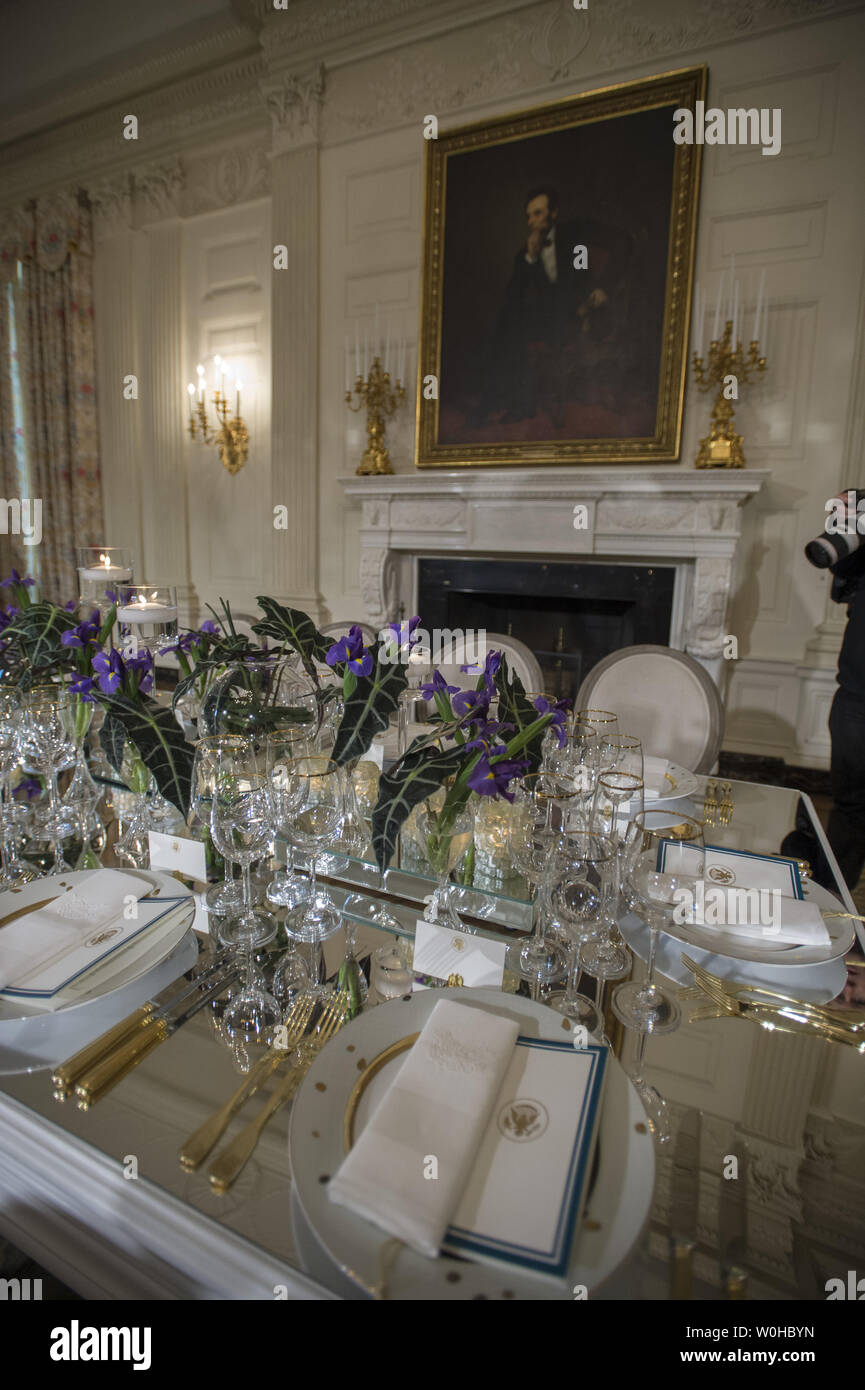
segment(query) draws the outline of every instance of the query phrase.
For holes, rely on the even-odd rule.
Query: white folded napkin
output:
[[[81,945],[89,936],[121,918],[130,898],[141,899],[149,890],[143,879],[111,869],[101,869],[69,890],[63,890],[49,903],[0,928],[0,990],[13,987],[39,989],[39,973]],[[51,880],[46,880],[46,889],[53,892],[58,885]],[[11,895],[4,895],[4,907],[16,901]]]
[[[757,899],[757,890],[750,890],[750,901],[743,896],[747,890],[738,890],[717,885],[706,885],[702,924],[708,929],[757,941],[763,940],[770,948],[773,944],[828,945],[831,939],[819,908],[814,903],[785,897],[778,892],[765,892]]]
[[[459,1202],[515,1046],[519,1026],[511,1020],[445,999],[439,1001],[369,1123],[329,1184],[329,1199],[349,1208],[428,1257],[437,1256],[447,1228]],[[431,1156],[437,1160],[437,1178],[425,1177]]]
[[[668,795],[674,790],[672,782],[666,780],[669,767],[668,759],[644,754],[644,801],[655,799],[659,799]]]

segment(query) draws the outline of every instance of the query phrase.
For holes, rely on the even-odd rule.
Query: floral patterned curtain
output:
[[[0,289],[3,299],[0,321],[0,477],[4,500],[30,498],[30,539],[36,539],[34,502],[41,502],[41,543],[26,545],[27,534],[0,534],[0,551],[7,573],[10,565],[37,576],[43,596],[62,602],[77,595],[76,546],[103,543],[103,522],[96,405],[92,273],[92,217],[86,195],[65,193],[39,199],[6,215],[0,223]],[[0,510],[0,528],[7,529],[8,507]]]

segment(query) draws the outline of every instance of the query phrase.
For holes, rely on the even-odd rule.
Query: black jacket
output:
[[[833,576],[832,597],[835,601],[848,604],[848,620],[839,657],[837,681],[841,687],[865,701],[865,544],[861,544],[852,554],[831,567]]]

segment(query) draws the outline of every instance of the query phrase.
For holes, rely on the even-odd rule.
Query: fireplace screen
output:
[[[582,681],[597,662],[619,648],[641,643],[669,643],[675,573],[674,566],[474,559],[419,558],[418,563],[418,610],[426,629],[479,629],[510,635],[524,642],[534,653],[543,671],[544,690],[559,697],[575,697]]]

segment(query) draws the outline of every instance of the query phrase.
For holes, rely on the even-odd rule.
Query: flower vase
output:
[[[446,799],[444,805],[437,810],[427,802],[418,817],[418,824],[425,846],[428,861],[437,879],[436,889],[424,911],[424,919],[455,930],[462,930],[462,924],[451,898],[450,873],[460,861],[472,842],[473,832],[473,815],[464,800],[449,805]]]
[[[127,743],[121,773],[126,786],[137,797],[131,815],[121,837],[115,842],[114,851],[116,857],[134,868],[145,869],[149,867],[149,832],[152,827],[151,810],[148,794],[153,780],[152,774],[133,745]]]

